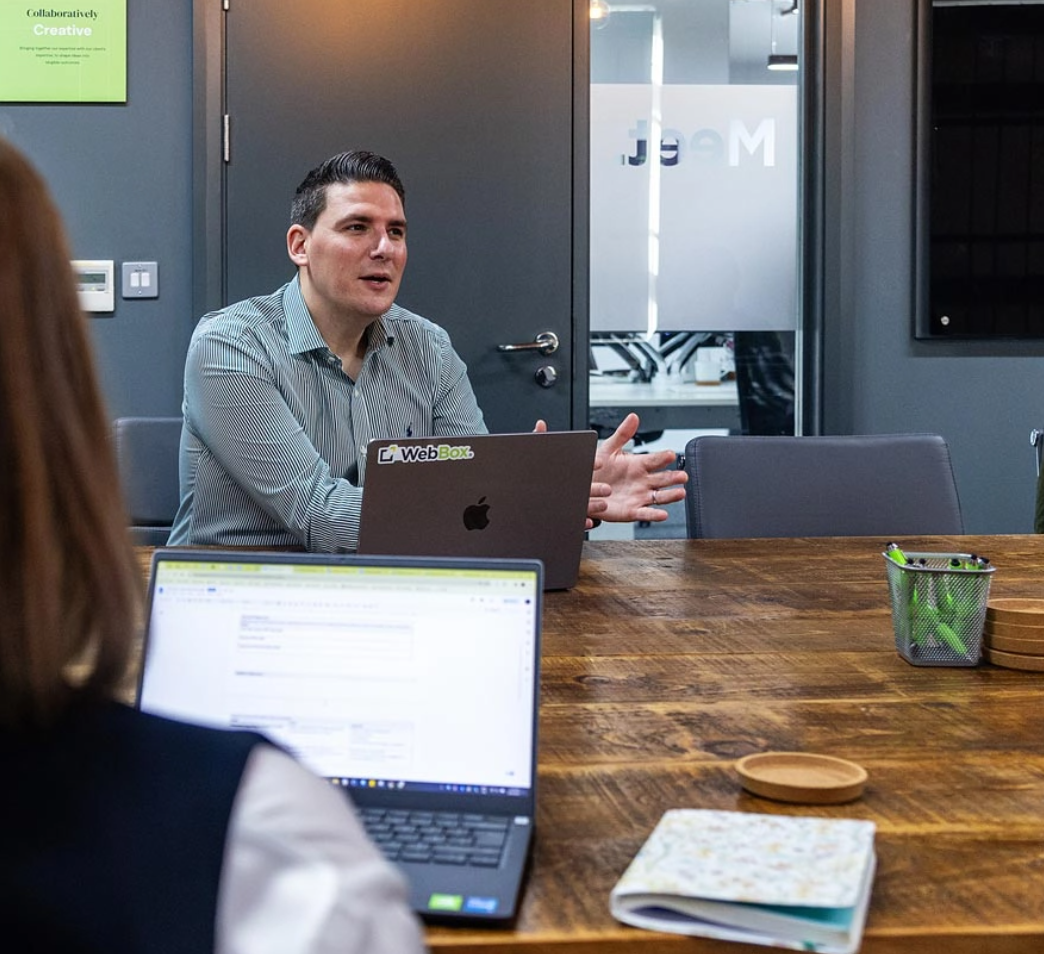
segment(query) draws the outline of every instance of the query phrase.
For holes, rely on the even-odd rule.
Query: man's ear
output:
[[[294,224],[289,228],[286,238],[288,255],[292,262],[299,267],[308,264],[307,241],[311,233],[299,224]]]

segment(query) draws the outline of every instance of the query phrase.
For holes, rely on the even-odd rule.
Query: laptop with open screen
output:
[[[351,798],[375,840],[408,877],[413,908],[425,919],[508,923],[514,918],[534,831],[541,614],[542,566],[538,561],[424,558],[160,549],[153,556],[138,706],[144,711],[200,724],[261,731]]]
[[[545,568],[544,587],[561,590],[574,585],[579,570],[597,439],[594,430],[543,433],[495,434],[460,437],[381,439],[368,443],[358,552],[374,554],[420,554],[541,559]]]

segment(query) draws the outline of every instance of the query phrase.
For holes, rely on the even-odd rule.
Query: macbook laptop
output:
[[[541,433],[501,434],[440,438],[381,439],[368,443],[358,552],[373,554],[420,554],[540,559],[544,564],[546,589],[565,589],[577,582],[597,439],[594,430]]]
[[[144,711],[198,724],[261,731],[351,798],[373,838],[407,876],[413,908],[426,920],[507,923],[514,919],[534,831],[542,573],[538,561],[379,557],[160,549],[153,556],[138,706]]]

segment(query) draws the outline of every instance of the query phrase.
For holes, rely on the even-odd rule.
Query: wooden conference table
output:
[[[666,808],[682,807],[862,818],[877,822],[878,867],[862,950],[866,954],[1044,952],[1044,674],[995,668],[912,667],[895,652],[881,539],[588,541],[579,582],[573,590],[545,597],[537,840],[519,920],[512,931],[428,928],[427,941],[434,952],[615,954],[764,951],[744,945],[642,931],[617,924],[607,911],[609,890]],[[860,800],[836,806],[789,805],[746,794],[733,767],[742,755],[770,750],[817,752],[855,760],[869,770],[869,784]],[[973,552],[988,555],[996,567],[990,596],[1044,596],[1044,536],[900,538],[908,550]]]

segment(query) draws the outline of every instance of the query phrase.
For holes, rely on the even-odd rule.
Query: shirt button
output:
[[[357,397],[361,397],[361,393],[360,389],[356,388],[353,392],[353,396],[359,398]]]

